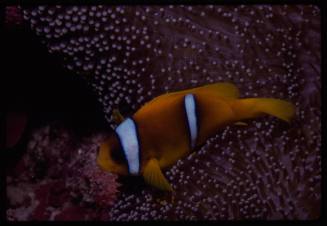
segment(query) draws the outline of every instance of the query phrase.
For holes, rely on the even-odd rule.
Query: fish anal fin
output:
[[[173,191],[171,186],[163,174],[160,168],[159,163],[157,159],[151,158],[145,166],[143,173],[144,180],[149,184],[161,190],[168,191]]]
[[[113,119],[116,124],[119,124],[124,121],[124,118],[120,112],[119,109],[113,109],[112,114]]]

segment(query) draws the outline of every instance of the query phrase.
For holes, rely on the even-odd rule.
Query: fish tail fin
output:
[[[236,115],[236,120],[254,118],[259,116],[265,114],[271,115],[287,122],[290,122],[291,118],[295,115],[295,106],[291,103],[287,101],[279,99],[269,98],[247,98],[245,99],[239,99],[235,101],[232,105],[232,107]]]

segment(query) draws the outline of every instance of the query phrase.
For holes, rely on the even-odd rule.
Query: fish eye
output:
[[[124,163],[125,159],[125,157],[121,149],[116,147],[115,146],[112,150],[111,148],[111,152],[110,155],[113,161],[117,162],[118,163]]]

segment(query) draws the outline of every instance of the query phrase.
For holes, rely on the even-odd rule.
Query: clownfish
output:
[[[234,123],[244,126],[243,120],[255,118],[266,114],[274,116],[289,123],[295,112],[295,108],[293,104],[283,100],[271,98],[249,98],[239,99],[239,92],[236,86],[230,83],[216,83],[196,88],[169,93],[157,97],[143,105],[134,115],[125,119],[120,115],[116,113],[116,119],[122,122],[116,128],[114,132],[100,145],[97,158],[97,163],[103,170],[122,175],[142,175],[147,183],[162,190],[172,191],[172,187],[163,174],[161,170],[173,165],[178,160],[186,156],[205,143],[208,138],[216,134],[219,129],[229,124]]]

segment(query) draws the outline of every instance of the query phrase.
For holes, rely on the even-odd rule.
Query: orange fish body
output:
[[[179,159],[185,157],[200,146],[204,144],[207,139],[217,133],[218,130],[229,124],[256,117],[266,114],[272,115],[286,121],[290,120],[294,113],[294,106],[290,103],[282,100],[269,98],[254,98],[238,99],[239,95],[239,91],[233,84],[227,83],[216,83],[201,87],[162,95],[145,104],[129,119],[122,122],[116,129],[117,139],[111,138],[101,145],[98,160],[99,165],[106,170],[122,174],[130,173],[143,175],[145,180],[150,184],[164,190],[172,190],[170,185],[163,175],[161,170],[172,165]],[[113,153],[111,146],[119,147],[119,148],[126,160],[123,165],[125,165],[124,170],[109,170],[117,167],[110,157]],[[108,167],[108,161],[111,161],[111,167]]]

